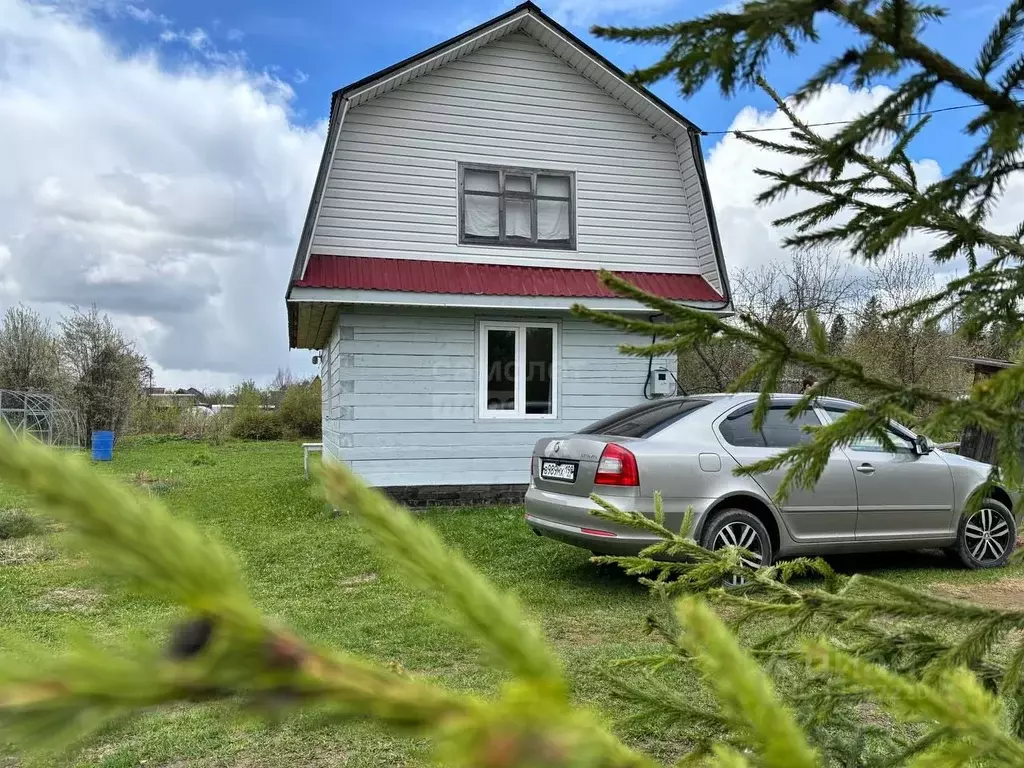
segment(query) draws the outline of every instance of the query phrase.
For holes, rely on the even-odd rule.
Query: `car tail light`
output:
[[[639,476],[635,456],[625,448],[615,443],[608,443],[602,452],[595,477],[594,483],[600,485],[639,486]]]

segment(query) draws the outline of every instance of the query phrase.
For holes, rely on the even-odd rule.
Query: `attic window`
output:
[[[574,174],[568,172],[472,165],[459,165],[460,195],[460,243],[567,249],[575,248],[575,221]]]

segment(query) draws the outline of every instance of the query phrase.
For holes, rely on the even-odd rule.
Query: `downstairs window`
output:
[[[480,323],[478,364],[479,368],[480,418],[556,418],[558,338],[556,324],[492,322],[485,321]]]

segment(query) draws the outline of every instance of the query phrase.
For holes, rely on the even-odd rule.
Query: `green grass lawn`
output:
[[[502,677],[482,663],[473,647],[445,624],[438,603],[394,578],[350,517],[333,518],[302,474],[302,450],[293,443],[232,443],[210,448],[184,442],[139,441],[118,446],[114,461],[96,470],[152,489],[176,513],[193,520],[236,551],[255,600],[264,611],[312,641],[349,650],[385,662],[394,662],[450,686],[485,693],[496,690]],[[578,700],[615,716],[617,707],[594,672],[612,660],[652,651],[652,640],[643,634],[644,617],[656,607],[644,589],[615,570],[589,564],[589,553],[537,537],[524,526],[519,506],[427,511],[421,516],[500,588],[515,593],[560,654]],[[263,716],[238,715],[233,705],[179,706],[145,715],[106,731],[69,756],[63,764],[109,768],[209,766],[418,766],[427,761],[427,745],[367,723],[327,724],[314,712],[297,713],[273,723]],[[68,643],[68,635],[79,630],[114,644],[132,632],[162,642],[179,613],[173,606],[130,595],[94,580],[86,557],[62,549],[60,530],[0,542],[0,623],[57,650]],[[864,571],[916,586],[942,581],[984,591],[986,582],[1021,576],[1021,567],[992,572],[951,571],[941,556],[916,553],[837,558],[832,563],[843,571]],[[678,753],[680,745],[654,739],[640,725],[623,732],[628,741],[667,757]],[[30,500],[0,486],[0,509],[30,507]]]

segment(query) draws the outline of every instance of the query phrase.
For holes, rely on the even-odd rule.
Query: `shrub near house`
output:
[[[300,437],[319,437],[321,433],[321,389],[319,377],[310,381],[293,384],[287,388],[278,410],[284,429]]]

